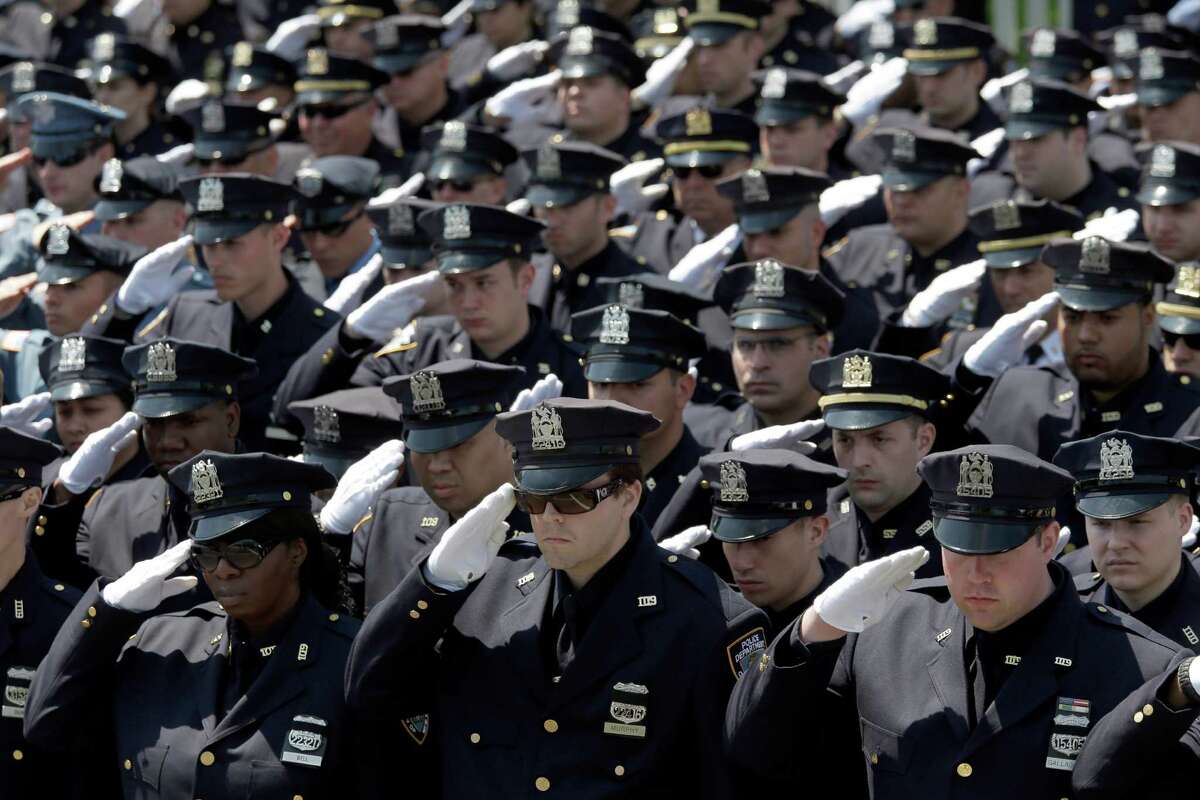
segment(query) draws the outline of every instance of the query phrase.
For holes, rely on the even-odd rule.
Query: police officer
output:
[[[135,563],[156,556],[188,538],[187,498],[164,478],[170,470],[204,450],[225,453],[236,452],[242,412],[237,389],[258,370],[253,362],[216,347],[171,339],[126,348],[121,360],[133,382],[134,398],[132,410],[141,419],[141,439],[153,468],[137,479],[113,483],[90,494],[77,531],[48,530],[48,535],[71,538],[78,563],[91,576],[80,585],[84,589],[96,575],[114,580],[127,572]]]
[[[1137,53],[1135,86],[1145,139],[1150,142],[1177,141],[1200,145],[1200,125],[1197,121],[1197,114],[1200,110],[1200,89],[1197,84],[1200,77],[1200,59],[1182,48],[1178,50],[1167,50],[1149,46]]]
[[[687,36],[695,41],[697,65],[702,89],[713,95],[717,106],[750,115],[754,113],[756,97],[752,74],[765,52],[765,45],[761,31],[761,20],[769,14],[770,6],[761,0],[717,0],[717,2],[687,3],[688,12],[683,21]]]
[[[1031,321],[1048,313],[1055,303],[1054,295],[1026,306],[1033,316],[1015,328],[998,324],[992,332],[1008,332],[982,339],[968,350],[957,374],[961,383],[970,384],[968,373],[996,377],[969,420],[969,426],[993,442],[1013,444],[1050,458],[1064,442],[1118,428],[1153,436],[1176,437],[1191,435],[1196,426],[1196,390],[1189,376],[1168,374],[1151,343],[1158,322],[1151,299],[1156,287],[1172,279],[1173,267],[1145,245],[1111,243],[1099,237],[1087,237],[1080,241],[1067,238],[1046,244],[1040,260],[1056,268],[1056,293],[1061,302],[1059,323],[1067,369],[1062,372],[1018,366],[999,374],[996,370],[1015,362],[1022,347],[1021,333]]]
[[[116,124],[114,133],[118,149],[116,155],[122,159],[130,159],[140,155],[155,155],[174,147],[178,142],[157,119],[160,93],[164,95],[173,83],[173,72],[169,61],[143,45],[126,38],[105,33],[96,37],[91,46],[88,78],[94,86],[95,100],[125,112],[125,118]]]
[[[146,253],[145,248],[99,234],[78,234],[66,224],[55,222],[48,228],[39,245],[38,278],[47,284],[45,311],[46,328],[57,337],[79,331],[104,304],[105,299],[121,284],[139,258]]]
[[[125,796],[168,796],[262,792],[316,796],[338,791],[360,794],[383,776],[371,764],[370,732],[350,720],[339,681],[358,623],[341,613],[338,564],[324,547],[310,511],[311,494],[335,485],[324,468],[259,453],[236,455],[205,452],[175,468],[169,478],[190,500],[190,539],[137,566],[116,581],[94,585],[79,602],[34,681],[24,724],[32,742],[86,742],[116,760]],[[197,585],[194,575],[172,577],[189,558],[216,599],[176,613],[160,613],[163,602]]]
[[[1163,341],[1162,356],[1164,366],[1168,372],[1186,375],[1194,379],[1200,376],[1200,337],[1196,336],[1200,331],[1200,264],[1181,264],[1177,270],[1174,289],[1167,293],[1163,301],[1156,304],[1160,335]]]
[[[374,49],[368,35],[374,23],[395,10],[395,4],[386,0],[365,0],[361,3],[341,0],[320,0],[316,12],[320,20],[321,33],[324,43],[333,51],[345,56],[367,60],[371,59]]]
[[[519,160],[518,150],[495,130],[454,120],[427,126],[421,137],[422,152],[430,161],[424,170],[425,178],[429,184],[431,197],[437,202],[470,202],[502,205],[507,198],[510,189],[505,171]]]
[[[1157,252],[1173,262],[1182,262],[1200,259],[1200,231],[1196,230],[1200,222],[1200,146],[1177,142],[1161,142],[1138,149],[1138,157],[1142,164],[1141,180],[1135,198],[1141,205],[1141,220],[1146,236]]]
[[[50,791],[62,798],[83,797],[83,776],[93,781],[98,777],[78,763],[72,770],[55,769],[53,759],[63,757],[61,746],[42,749],[26,742],[22,730],[30,684],[58,629],[64,624],[79,594],[46,577],[33,553],[24,545],[28,524],[35,517],[41,494],[40,477],[43,467],[59,456],[58,448],[50,443],[3,426],[0,430],[3,456],[0,483],[4,491],[0,503],[5,509],[5,523],[0,529],[0,663],[5,679],[0,734],[6,756],[0,764],[0,774],[7,791],[27,795]],[[84,755],[85,751],[71,754],[74,759]]]
[[[838,129],[834,119],[834,109],[845,101],[845,97],[833,90],[815,73],[777,66],[755,74],[755,79],[760,88],[757,108],[754,113],[755,122],[759,125],[759,147],[764,158],[772,167],[800,167],[828,174],[835,179],[849,177],[847,168],[830,158],[832,148],[838,137]]]
[[[830,528],[823,551],[849,567],[915,546],[925,546],[935,557],[918,570],[921,578],[941,574],[937,541],[930,535],[929,488],[916,474],[916,465],[938,445],[961,439],[938,415],[952,387],[949,379],[934,369],[908,358],[861,351],[855,351],[813,363],[809,380],[821,395],[819,402],[825,424],[832,432],[832,451],[838,465],[847,472],[847,483],[830,495]]]
[[[654,415],[661,425],[643,437],[640,446],[644,490],[638,512],[651,528],[668,502],[707,449],[699,445],[683,421],[683,410],[692,399],[697,381],[688,371],[689,361],[705,354],[705,339],[698,329],[664,311],[632,308],[610,303],[572,316],[571,339],[584,348],[583,367],[590,399],[617,401]]]
[[[177,240],[183,235],[187,219],[182,196],[178,188],[179,174],[176,167],[148,155],[126,160],[112,159],[105,163],[95,183],[99,198],[94,209],[95,217],[102,225],[101,232],[105,235],[151,250]]]
[[[620,277],[641,273],[645,269],[609,238],[608,225],[614,214],[616,202],[609,190],[609,178],[626,163],[620,156],[589,143],[548,142],[536,151],[527,151],[524,155],[531,173],[524,197],[533,205],[534,215],[546,225],[540,236],[548,251],[547,257],[535,259],[540,284],[545,285],[544,297],[534,294],[534,303],[543,307],[552,326],[558,330],[567,330],[572,314],[601,305],[604,291],[596,282],[600,277]]]
[[[795,67],[821,74],[832,73],[841,65],[832,47],[834,16],[823,6],[810,0],[778,1],[771,3],[770,12],[759,22],[766,54],[760,58],[761,65],[768,68],[778,66]]]
[[[296,191],[291,207],[301,239],[323,280],[323,296],[328,297],[346,277],[363,270],[380,249],[379,239],[370,220],[365,213],[366,202],[375,194],[379,178],[379,166],[368,159],[346,156],[328,156],[314,161],[297,172],[293,185]],[[375,278],[358,297],[368,299],[383,285],[381,278]]]
[[[42,20],[47,24],[52,23],[49,34],[49,61],[67,69],[75,69],[79,62],[87,58],[89,44],[98,36],[106,32],[114,34],[125,34],[125,23],[111,14],[111,9],[99,0],[69,0],[53,7],[53,11],[43,15]]]
[[[288,409],[304,426],[302,460],[322,465],[340,481],[350,467],[387,440],[402,438],[404,431],[397,404],[387,397],[380,387],[355,387],[292,403]]]
[[[229,63],[226,70],[225,93],[239,103],[246,105],[256,105],[265,100],[273,101],[274,108],[281,109],[290,107],[295,96],[294,85],[297,79],[296,68],[290,61],[260,46],[247,41],[241,41],[232,46],[228,54]]]
[[[486,65],[491,57],[507,48],[542,38],[534,19],[535,5],[528,0],[474,0],[470,5],[471,17],[477,32],[466,35],[452,47],[449,80],[455,88],[473,88],[487,77]],[[557,4],[551,13],[558,12]],[[553,33],[545,38],[553,39]]]
[[[1105,606],[1081,603],[1068,573],[1052,559],[1059,528],[1053,517],[1056,499],[1072,486],[1068,473],[1013,447],[975,446],[927,456],[919,468],[933,494],[934,534],[939,541],[952,603],[903,590],[929,553],[916,547],[860,566],[836,581],[767,651],[760,670],[750,670],[735,689],[727,720],[727,740],[735,765],[766,775],[787,771],[799,756],[809,771],[818,769],[841,743],[796,713],[799,708],[858,716],[861,742],[873,798],[957,796],[968,783],[973,797],[1007,797],[1017,773],[1022,791],[1031,797],[1056,798],[1072,793],[1072,773],[1091,728],[1150,678],[1184,660],[1174,644]],[[1144,775],[1144,791],[1157,790],[1156,776]],[[919,692],[897,690],[920,683]],[[831,699],[830,689],[852,710]]]
[[[176,73],[181,79],[190,78],[204,81],[212,86],[215,94],[224,82],[224,52],[226,48],[245,38],[235,8],[218,0],[193,0],[192,2],[164,3],[163,14],[168,22],[169,56],[174,64]]]
[[[875,135],[886,153],[883,171],[884,197],[889,223],[854,229],[846,238],[827,247],[824,254],[843,283],[874,289],[881,317],[900,309],[941,272],[978,259],[977,239],[969,228],[967,162],[979,154],[951,133],[930,128],[879,130]],[[994,299],[980,304],[977,324],[990,324],[999,315]]]
[[[737,794],[719,743],[720,720],[731,683],[756,665],[766,641],[766,620],[705,568],[658,548],[635,511],[641,495],[639,439],[657,424],[650,415],[613,402],[560,398],[498,418],[497,431],[516,446],[516,487],[503,485],[443,534],[437,546],[372,613],[355,644],[346,683],[350,707],[365,720],[390,720],[432,707],[441,778],[450,797],[558,791],[580,798],[679,791],[690,797],[731,797]],[[505,517],[516,503],[531,516],[536,544],[525,536],[504,545]],[[477,680],[486,673],[511,684],[514,691],[495,693]],[[644,646],[671,641],[672,647]]]
[[[1183,647],[1195,648],[1200,642],[1200,575],[1193,559],[1179,549],[1180,539],[1189,531],[1194,515],[1190,500],[1195,484],[1196,469],[1200,464],[1200,449],[1183,442],[1115,430],[1089,439],[1067,443],[1055,454],[1055,463],[1075,476],[1075,507],[1086,519],[1088,546],[1066,555],[1063,565],[1085,570],[1075,581],[1081,596],[1128,614]]]
[[[432,242],[426,233],[416,223],[416,216],[437,205],[426,200],[409,197],[375,197],[367,206],[367,213],[381,242],[380,254],[383,260],[382,272],[385,284],[390,285],[437,270],[432,251]],[[444,284],[436,283],[427,290],[422,312],[429,316],[449,313],[446,302]]]
[[[217,99],[212,99],[183,113],[182,117],[192,128],[193,158],[201,174],[248,173],[290,182],[297,165],[287,158],[276,141],[275,125],[280,124],[277,115],[254,106],[223,102]]]

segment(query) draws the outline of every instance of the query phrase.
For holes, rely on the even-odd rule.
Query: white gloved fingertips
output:
[[[178,543],[168,550],[150,559],[137,562],[125,574],[102,589],[101,596],[105,603],[114,608],[132,612],[146,612],[154,610],[167,598],[186,592],[197,585],[199,579],[194,576],[171,577],[188,559],[192,542],[188,539]]]
[[[483,576],[506,539],[509,526],[505,520],[515,506],[514,488],[509,484],[504,484],[486,497],[444,533],[423,567],[426,580],[447,591],[455,591],[463,589]]]
[[[915,547],[853,567],[813,601],[815,611],[826,624],[849,633],[859,633],[880,622],[893,607],[901,592],[911,584],[915,573],[929,558],[929,552],[923,547]]]
[[[109,473],[119,452],[131,442],[130,433],[135,435],[142,419],[131,411],[123,415],[119,420],[108,427],[89,434],[79,448],[63,464],[59,473],[59,480],[69,493],[79,495],[99,484]]]

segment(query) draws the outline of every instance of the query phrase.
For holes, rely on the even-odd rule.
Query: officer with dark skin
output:
[[[689,361],[705,354],[704,336],[699,330],[666,312],[633,308],[611,303],[572,316],[572,339],[584,348],[583,369],[590,399],[617,401],[654,415],[662,425],[643,436],[640,445],[643,494],[638,514],[651,527],[706,450],[695,439],[683,421],[683,411],[693,397],[697,381],[688,371]]]
[[[0,426],[0,440],[3,454],[0,503],[0,669],[6,675],[0,734],[6,756],[0,763],[0,779],[8,792],[32,796],[39,792],[53,792],[56,797],[70,798],[86,796],[82,783],[85,773],[92,784],[86,794],[95,794],[97,773],[87,773],[76,760],[77,770],[54,769],[55,760],[68,756],[74,760],[84,755],[35,747],[26,741],[22,731],[30,684],[58,629],[64,624],[80,594],[47,578],[26,542],[27,529],[37,511],[41,495],[41,469],[57,457],[60,451],[54,444]]]
[[[854,568],[827,589],[768,649],[758,670],[750,670],[733,691],[726,723],[726,740],[733,763],[758,775],[789,774],[798,758],[808,770],[818,769],[838,746],[855,746],[805,722],[811,713],[848,714],[859,723],[871,797],[953,797],[969,786],[972,797],[1008,797],[1016,780],[1025,796],[1040,798],[1072,797],[1099,721],[1131,718],[1120,705],[1146,681],[1180,665],[1189,654],[1139,623],[1102,605],[1081,603],[1068,572],[1052,560],[1060,527],[1053,519],[1055,502],[1073,483],[1067,473],[1012,446],[981,445],[926,456],[919,471],[931,489],[935,529],[952,603],[904,590],[929,553],[915,547]],[[1140,794],[1178,797],[1182,787],[1153,769],[1138,772]],[[1172,716],[1161,700],[1143,714]],[[918,683],[925,688],[915,694],[898,690]]]
[[[766,643],[766,619],[706,568],[657,547],[636,512],[641,491],[638,440],[657,424],[651,415],[614,402],[560,398],[498,417],[497,431],[516,446],[515,486],[504,484],[443,534],[437,546],[372,613],[354,646],[346,678],[347,700],[356,714],[369,722],[401,718],[433,707],[434,730],[445,797],[477,797],[559,791],[578,798],[675,793],[704,798],[738,796],[719,744],[720,721],[732,682],[755,667]],[[529,512],[535,540],[522,536],[506,544],[504,519],[515,505]],[[512,685],[515,691],[496,694],[477,679],[482,673]]]
[[[1183,442],[1118,430],[1063,445],[1055,456],[1055,463],[1071,472],[1076,480],[1075,507],[1086,519],[1088,546],[1066,555],[1062,562],[1071,571],[1084,570],[1074,580],[1082,598],[1125,612],[1185,648],[1194,649],[1200,641],[1200,579],[1194,559],[1180,549],[1180,541],[1193,524],[1194,514],[1190,501],[1195,482],[1196,467],[1200,464],[1200,449]]]

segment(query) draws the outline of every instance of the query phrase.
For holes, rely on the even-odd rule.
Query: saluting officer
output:
[[[65,623],[33,684],[25,720],[26,733],[33,742],[84,743],[102,752],[111,752],[125,798],[161,798],[266,794],[313,797],[368,794],[382,775],[372,766],[370,733],[350,718],[339,682],[358,623],[339,611],[343,588],[337,560],[324,546],[310,510],[311,494],[335,485],[325,468],[258,453],[235,455],[205,452],[175,468],[168,479],[190,499],[190,539],[135,567],[119,579],[94,583]],[[162,613],[162,602],[196,586],[196,576],[171,577],[189,557],[216,599],[176,613]]]
[[[421,160],[429,160],[423,171],[433,199],[439,202],[469,202],[501,205],[508,199],[509,189],[505,171],[519,160],[519,152],[502,134],[491,129],[454,120],[427,126],[421,134]]]
[[[1197,121],[1197,113],[1200,109],[1200,58],[1182,46],[1172,49],[1164,49],[1160,46],[1138,48],[1135,61],[1136,75],[1135,88],[1145,140],[1149,142],[1178,141],[1200,145],[1200,125]]]
[[[831,151],[838,137],[838,128],[834,118],[834,109],[845,102],[845,97],[828,86],[818,74],[778,66],[755,74],[755,80],[760,85],[759,100],[753,119],[759,126],[759,146],[763,157],[772,167],[799,167],[827,174],[835,180],[850,177],[848,167],[831,159]]]
[[[402,438],[404,430],[398,405],[386,395],[381,387],[373,386],[346,389],[291,403],[288,410],[304,425],[302,461],[323,465],[335,478],[342,479],[351,465],[365,457],[385,441]]]
[[[130,39],[104,32],[93,41],[86,76],[93,86],[96,101],[120,109],[127,116],[115,125],[114,136],[118,150],[116,156],[122,159],[129,159],[142,155],[156,155],[170,149],[180,142],[157,120],[161,96],[165,96],[174,82],[173,70],[169,61],[149,48]]]
[[[1088,546],[1068,554],[1062,562],[1072,571],[1081,572],[1074,581],[1082,597],[1127,613],[1185,648],[1195,649],[1200,643],[1200,575],[1192,558],[1180,549],[1180,539],[1188,532],[1195,514],[1190,502],[1200,461],[1200,449],[1183,442],[1116,430],[1088,439],[1067,443],[1055,454],[1055,463],[1075,476],[1075,507],[1086,519]]]
[[[346,682],[349,705],[359,717],[383,723],[431,709],[445,798],[512,796],[553,792],[576,798],[677,794],[697,798],[734,797],[738,793],[720,746],[720,721],[729,689],[738,676],[755,668],[766,641],[766,619],[706,568],[657,547],[636,512],[641,492],[639,439],[657,424],[651,415],[614,402],[559,398],[498,418],[497,431],[516,446],[516,487],[502,486],[442,535],[437,546],[372,613],[355,643]],[[524,536],[505,545],[505,518],[515,503],[530,514],[537,544]],[[496,693],[491,685],[507,685],[512,690]]]
[[[771,11],[770,5],[762,0],[714,0],[703,2],[690,1],[682,4],[687,12],[681,19],[688,36],[695,42],[694,58],[697,64],[701,88],[714,96],[717,105],[749,115],[754,113],[757,98],[752,74],[765,52],[765,44],[761,31],[761,22]]]
[[[1163,343],[1163,364],[1167,371],[1188,376],[1192,379],[1200,378],[1200,333],[1200,263],[1180,264],[1177,270],[1175,285],[1156,306],[1160,333]]]
[[[296,193],[292,200],[291,209],[300,237],[322,280],[320,300],[334,293],[343,279],[362,270],[379,251],[380,243],[371,220],[365,215],[365,206],[378,187],[379,166],[369,159],[347,156],[329,156],[313,161],[297,172],[293,183]],[[384,283],[376,276],[359,295],[362,300],[373,296]]]
[[[187,216],[179,186],[179,168],[150,156],[140,156],[129,160],[111,159],[105,163],[96,181],[99,199],[94,208],[95,218],[102,223],[101,233],[152,250],[179,239],[184,233]],[[207,273],[198,270],[192,277],[195,283],[207,278]]]
[[[572,316],[572,339],[584,348],[583,369],[590,399],[618,401],[654,415],[661,425],[641,438],[640,449],[644,492],[637,512],[651,528],[696,463],[708,450],[697,442],[683,421],[683,410],[692,399],[697,380],[688,372],[689,360],[703,356],[706,348],[702,332],[664,311],[632,308],[621,304],[609,304]]]
[[[1060,526],[1053,520],[1055,501],[1072,486],[1069,474],[1012,446],[976,446],[927,456],[919,469],[933,492],[934,534],[938,538],[952,603],[904,590],[929,553],[916,547],[854,568],[821,594],[799,620],[774,641],[758,668],[748,671],[733,692],[727,720],[727,739],[734,764],[760,774],[786,773],[798,759],[811,771],[820,769],[838,746],[856,746],[825,735],[826,727],[811,724],[812,713],[853,713],[860,721],[861,741],[872,797],[1007,797],[1016,781],[1026,797],[1059,798],[1072,794],[1072,773],[1094,727],[1146,681],[1185,660],[1177,646],[1137,622],[1102,605],[1081,603],[1067,570],[1052,560]],[[1141,792],[1167,797],[1156,775],[1142,773]],[[1145,714],[1168,713],[1160,701]]]

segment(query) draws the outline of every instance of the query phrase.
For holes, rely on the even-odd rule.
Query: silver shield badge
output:
[[[785,283],[784,268],[781,263],[773,259],[763,259],[755,264],[755,279],[751,292],[758,297],[783,297],[785,292]]]
[[[446,122],[443,126],[438,146],[442,150],[461,152],[467,148],[467,130],[464,123],[453,120]]]
[[[722,462],[720,469],[720,501],[724,503],[737,502],[743,503],[749,501],[748,483],[744,469],[740,463],[732,460]]]
[[[84,370],[86,360],[86,340],[80,337],[69,337],[62,340],[58,368],[60,372],[71,372]]]
[[[176,362],[176,352],[171,344],[164,342],[150,344],[147,353],[147,381],[152,383],[167,382],[173,382],[177,380]]]
[[[99,188],[101,193],[108,194],[115,194],[120,192],[123,178],[123,166],[121,160],[114,158],[105,162],[102,169],[101,178]]]
[[[223,184],[220,178],[203,178],[200,183],[198,190],[197,212],[201,213],[224,210]]]
[[[199,460],[192,465],[191,484],[193,504],[199,504],[222,498],[223,491],[215,464],[210,460]]]
[[[993,466],[986,454],[971,452],[961,456],[959,472],[959,482],[956,488],[956,494],[965,497],[978,497],[987,498],[993,496]]]
[[[760,170],[752,168],[743,173],[741,181],[742,187],[743,201],[747,203],[766,203],[771,199],[766,178]]]
[[[554,450],[566,448],[563,426],[561,419],[556,409],[540,404],[531,411],[531,431],[532,435],[531,446],[533,450]]]
[[[333,408],[327,405],[318,405],[313,408],[313,428],[310,435],[313,440],[337,445],[341,440],[339,413]]]
[[[1096,236],[1092,236],[1084,239],[1082,244],[1079,267],[1084,272],[1100,274],[1108,274],[1110,270],[1110,258],[1111,248],[1109,243],[1106,239]]]
[[[48,236],[47,247],[46,251],[48,255],[59,256],[66,255],[69,251],[70,229],[64,224],[56,224],[51,226],[47,235]]]
[[[323,175],[317,170],[310,168],[306,168],[297,172],[296,177],[297,190],[304,196],[309,198],[313,198],[320,194],[323,188]]]
[[[469,239],[472,234],[471,229],[470,212],[467,207],[460,205],[446,207],[443,219],[443,238],[448,240]]]
[[[625,345],[629,343],[630,333],[630,318],[628,313],[621,305],[611,305],[604,310],[601,331],[599,338],[600,343],[607,344]]]
[[[412,412],[417,413],[422,413],[445,410],[446,405],[439,378],[436,374],[426,371],[421,371],[413,374],[410,380],[410,391],[412,395]]]
[[[211,133],[219,133],[224,131],[226,127],[224,108],[222,104],[214,101],[205,104],[202,109],[201,116],[202,116],[201,125],[204,132]]]
[[[1134,477],[1132,448],[1125,439],[1108,439],[1101,444],[1100,455],[1101,468],[1098,476],[1100,480],[1128,480]]]

